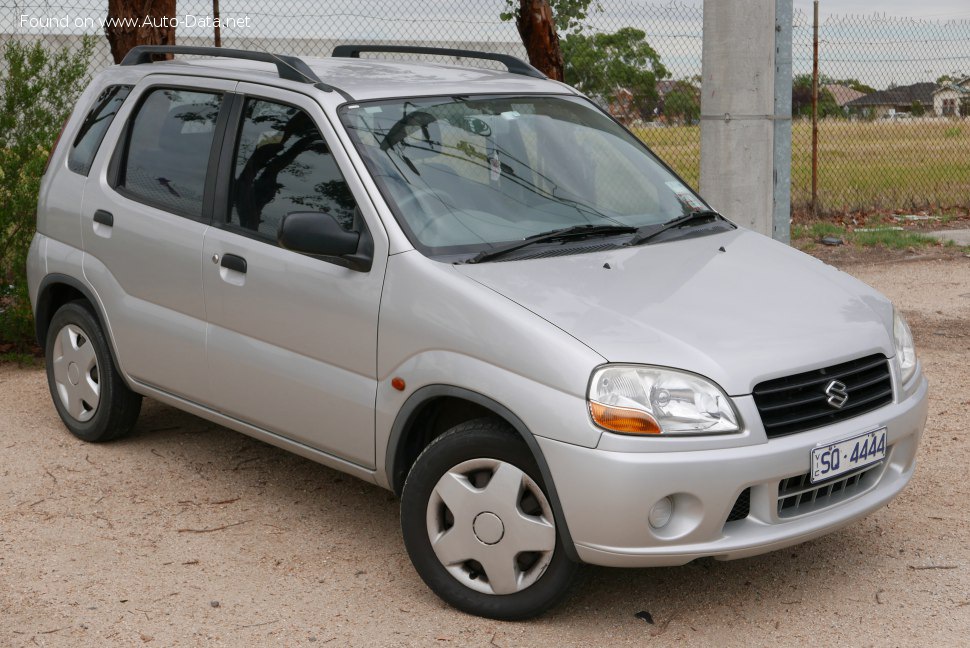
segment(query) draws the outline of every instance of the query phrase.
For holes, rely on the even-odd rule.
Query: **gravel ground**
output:
[[[502,623],[466,616],[445,606],[425,587],[410,566],[399,534],[397,501],[385,491],[148,400],[134,435],[119,442],[89,446],[69,436],[54,413],[41,369],[0,368],[0,646],[296,645],[681,645],[965,645],[970,634],[970,517],[963,505],[970,497],[968,438],[963,416],[970,402],[970,259],[953,259],[849,266],[847,270],[888,294],[910,319],[931,385],[930,417],[913,483],[890,506],[841,531],[795,548],[735,562],[701,560],[680,568],[621,570],[587,567],[568,601],[544,617],[525,623]],[[648,611],[653,624],[634,616]]]

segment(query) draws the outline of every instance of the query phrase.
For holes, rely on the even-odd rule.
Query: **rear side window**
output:
[[[197,219],[202,217],[203,197],[210,152],[213,143],[216,121],[222,102],[222,94],[172,89],[158,89],[149,93],[138,109],[131,124],[126,153],[118,185],[131,198],[173,213]]]
[[[107,131],[119,109],[131,91],[132,85],[114,85],[104,89],[98,97],[81,126],[72,144],[68,157],[68,166],[71,171],[83,175],[87,175]]]

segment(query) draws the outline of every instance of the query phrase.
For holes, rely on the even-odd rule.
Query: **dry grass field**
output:
[[[825,211],[848,211],[878,209],[901,209],[966,207],[970,201],[970,120],[915,119],[895,121],[861,121],[825,120],[820,124],[819,145],[819,207]],[[665,128],[636,128],[635,133],[694,187],[698,185],[700,152],[700,126],[678,126]],[[811,123],[799,119],[793,125],[792,198],[796,209],[809,203],[811,188]]]

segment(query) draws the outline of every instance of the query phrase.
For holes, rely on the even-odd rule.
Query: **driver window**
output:
[[[353,228],[356,203],[322,135],[305,112],[295,107],[250,97],[245,103],[234,163],[229,224],[255,233],[275,241],[280,222],[287,213],[314,211],[332,215],[343,228],[349,230]]]

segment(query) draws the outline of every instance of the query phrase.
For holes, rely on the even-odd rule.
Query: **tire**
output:
[[[410,557],[421,578],[441,599],[466,613],[501,620],[517,620],[537,616],[559,602],[566,594],[579,566],[566,556],[536,461],[522,439],[506,423],[488,418],[462,423],[433,440],[417,459],[403,487],[401,510],[403,538]]]
[[[77,437],[87,442],[102,442],[116,439],[128,433],[133,427],[139,415],[142,397],[130,390],[121,377],[113,361],[108,341],[97,319],[86,302],[80,300],[67,303],[55,312],[47,334],[45,353],[48,384],[55,407],[68,430]]]

